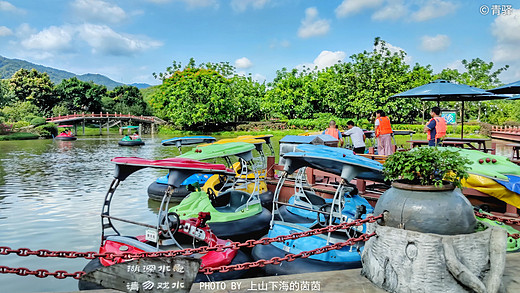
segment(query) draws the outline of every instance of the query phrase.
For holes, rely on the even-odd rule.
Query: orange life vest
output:
[[[393,130],[392,130],[389,118],[386,116],[382,117],[376,119],[379,121],[379,124],[377,128],[376,129],[376,137],[381,136],[379,135],[389,134],[393,133]]]
[[[435,128],[436,132],[435,139],[441,138],[445,136],[446,135],[447,125],[447,124],[444,118],[442,117],[434,117],[429,121],[430,123],[433,119],[434,120],[436,121],[436,125]],[[431,130],[428,130],[427,135],[427,139],[429,140],[433,139],[431,137]]]
[[[339,130],[336,128],[328,128],[325,130],[325,134],[326,134],[330,135],[339,140],[339,133],[338,135]]]

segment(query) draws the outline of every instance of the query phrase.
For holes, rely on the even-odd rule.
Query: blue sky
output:
[[[469,0],[204,0],[74,0],[66,1],[0,0],[0,55],[9,58],[16,58],[80,74],[99,73],[123,83],[144,82],[158,85],[151,73],[162,72],[175,60],[186,64],[191,56],[197,63],[226,61],[236,66],[239,73],[250,73],[258,80],[272,80],[281,67],[292,68],[311,65],[321,68],[332,65],[338,60],[347,61],[352,54],[373,49],[374,37],[380,37],[394,49],[407,51],[409,64],[431,64],[436,72],[448,67],[462,70],[461,60],[478,58],[500,65],[508,64],[512,67],[500,76],[504,83],[520,80],[520,2],[509,0],[477,1]]]

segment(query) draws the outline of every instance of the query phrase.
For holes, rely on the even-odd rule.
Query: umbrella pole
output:
[[[463,139],[463,135],[464,119],[464,101],[462,101],[462,105],[461,118],[461,139]]]

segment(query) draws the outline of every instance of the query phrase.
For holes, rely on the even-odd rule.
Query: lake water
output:
[[[85,251],[97,251],[100,244],[100,215],[103,198],[113,178],[114,166],[109,160],[118,156],[135,156],[152,159],[159,159],[178,155],[177,147],[165,147],[160,144],[161,140],[169,137],[144,138],[147,145],[140,147],[118,147],[119,135],[109,138],[84,138],[71,142],[44,140],[18,141],[0,142],[0,246],[8,246],[14,248]],[[146,191],[149,184],[165,173],[154,169],[145,169],[136,173],[121,184],[116,192],[111,208],[111,214],[115,216],[124,216],[130,213],[133,220],[154,224],[159,204],[149,200]],[[52,292],[77,290],[77,281],[71,278],[60,280],[50,277],[41,279],[33,276],[19,276],[11,274],[0,274],[0,292]],[[11,267],[24,267],[31,270],[45,269],[49,271],[64,270],[70,272],[81,271],[89,260],[81,259],[41,258],[35,256],[23,257],[9,255],[0,257],[0,265]],[[124,234],[144,234],[144,229],[119,223],[115,223]],[[497,152],[510,155],[502,141]],[[278,138],[273,140],[276,150],[278,147]]]

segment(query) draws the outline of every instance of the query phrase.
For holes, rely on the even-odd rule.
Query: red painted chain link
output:
[[[307,258],[312,255],[324,253],[335,249],[339,249],[345,246],[353,245],[357,242],[366,241],[373,236],[377,234],[375,232],[370,234],[363,234],[356,238],[351,238],[346,241],[322,247],[309,251],[304,251],[297,254],[288,254],[283,257],[274,257],[269,260],[260,260],[253,262],[248,262],[240,264],[232,265],[226,265],[218,267],[206,267],[199,270],[201,272],[207,275],[216,272],[220,272],[222,273],[232,271],[248,269],[256,267],[263,267],[270,264],[279,264],[283,261],[292,261],[298,258]]]
[[[496,221],[504,223],[510,225],[520,225],[520,219],[516,219],[506,218],[501,217],[487,214],[478,212],[479,211],[475,211],[475,215],[478,217],[483,218],[487,218],[487,219]],[[520,239],[520,234],[517,233],[513,234],[508,233],[508,236],[513,238],[516,239]]]
[[[53,251],[42,249],[33,251],[27,248],[12,249],[6,246],[0,246],[0,255],[16,254],[19,256],[58,257],[63,258],[78,258],[93,259],[99,257],[110,259],[117,257],[128,259],[147,257],[173,257],[179,255],[187,256],[196,253],[204,254],[210,251],[215,251],[219,252],[229,248],[237,250],[243,247],[247,247],[251,248],[259,244],[265,245],[275,242],[282,242],[286,240],[299,238],[326,233],[349,228],[353,226],[359,226],[368,222],[372,223],[384,216],[382,214],[377,216],[370,216],[365,219],[361,219],[348,223],[343,223],[338,225],[315,229],[303,232],[269,238],[264,238],[257,240],[248,240],[243,243],[237,242],[232,242],[225,245],[217,245],[210,247],[206,246],[194,249],[190,248],[174,251],[144,252],[135,254],[131,253],[125,253],[117,254],[108,252],[106,253],[65,251]],[[335,244],[296,254],[287,254],[284,258],[276,257],[269,260],[262,260],[234,265],[215,267],[209,267],[199,270],[205,274],[211,274],[217,271],[224,272],[247,269],[254,267],[262,267],[268,264],[278,264],[282,261],[292,261],[297,258],[306,258],[314,254],[320,254],[335,249],[339,249],[345,246],[353,244],[360,241],[366,241],[376,233],[370,234],[363,234],[357,238],[351,238],[344,242]],[[32,275],[41,278],[52,276],[58,279],[63,279],[69,277],[76,279],[80,279],[86,272],[80,271],[73,273],[69,273],[60,270],[53,273],[43,269],[33,271],[26,268],[12,268],[5,266],[0,266],[0,274],[5,274],[9,273],[23,276]]]
[[[520,225],[520,219],[505,218],[497,216],[491,215],[486,214],[482,213],[476,211],[475,214],[477,217],[486,218],[492,220],[499,221],[497,222],[502,222],[509,225]]]
[[[372,223],[384,216],[382,214],[377,216],[370,216],[365,219],[361,219],[347,223],[315,229],[297,233],[269,238],[264,238],[257,240],[248,240],[244,242],[233,242],[226,244],[221,244],[210,247],[204,246],[197,248],[188,248],[181,250],[175,250],[151,252],[131,253],[123,253],[117,254],[109,252],[105,253],[65,251],[50,251],[45,249],[33,250],[26,248],[12,249],[6,246],[0,246],[0,255],[8,255],[14,253],[20,256],[28,256],[32,255],[40,257],[80,258],[91,259],[102,257],[110,260],[117,257],[128,260],[130,259],[148,257],[172,257],[180,255],[187,256],[197,253],[204,254],[210,251],[215,251],[220,252],[230,248],[236,250],[245,247],[251,248],[259,244],[266,245],[275,242],[281,242],[292,239],[296,239],[304,237],[326,233],[349,228],[353,226],[359,226],[368,222]]]
[[[86,272],[80,271],[73,273],[69,273],[63,270],[59,270],[54,272],[50,272],[44,269],[40,269],[33,271],[26,268],[12,268],[5,266],[0,266],[0,274],[16,274],[22,276],[32,275],[40,278],[44,278],[50,276],[52,276],[58,279],[64,279],[68,277],[71,277],[75,279],[80,279]]]

